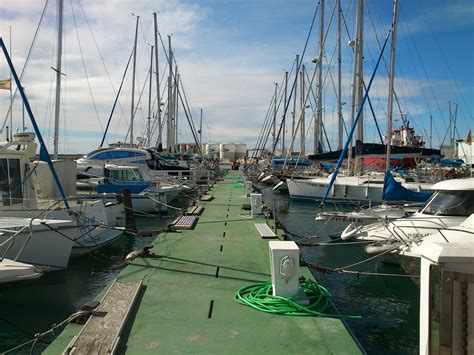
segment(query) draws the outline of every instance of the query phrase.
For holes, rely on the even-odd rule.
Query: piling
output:
[[[133,214],[133,206],[132,202],[131,193],[129,189],[123,189],[122,191],[123,197],[123,201],[125,209],[126,227],[129,230],[136,230],[136,226],[135,221]]]

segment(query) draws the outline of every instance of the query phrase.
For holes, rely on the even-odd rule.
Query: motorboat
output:
[[[352,225],[355,228],[377,222],[383,220],[384,223],[405,217],[416,212],[420,208],[414,205],[401,205],[383,204],[381,205],[360,209],[353,211],[346,212],[338,211],[328,211],[318,212],[315,218],[316,232],[317,236],[328,236],[334,239],[338,239],[343,231],[346,229],[348,225]]]
[[[95,179],[89,182],[89,192],[83,191],[83,196],[96,199],[98,198],[107,201],[115,201],[118,195],[122,194],[125,189],[129,191],[131,195],[133,210],[138,213],[149,213],[166,212],[170,203],[185,189],[182,185],[174,182],[167,183],[163,182],[152,181],[150,176],[144,172],[137,166],[133,166],[110,164],[106,164],[103,169],[103,177]]]
[[[114,147],[108,148],[100,148],[89,153],[77,160],[78,181],[86,182],[92,177],[103,176],[104,165],[109,164],[135,166],[139,167],[142,173],[150,175],[154,181],[156,179],[171,178],[189,181],[195,183],[209,183],[210,173],[209,169],[197,168],[192,168],[189,166],[182,166],[174,157],[168,156],[162,156],[156,149],[150,148]]]
[[[74,235],[70,235],[71,239],[76,241],[73,247],[72,255],[80,255],[94,250],[111,242],[123,234],[124,219],[124,210],[123,203],[116,201],[107,202],[101,199],[91,200],[86,200],[72,196],[76,195],[75,172],[75,162],[66,160],[53,160],[53,165],[58,174],[63,189],[66,195],[69,208],[66,208],[53,179],[47,162],[35,160],[37,146],[34,133],[26,132],[19,132],[14,134],[12,141],[0,142],[0,213],[2,217],[15,218],[45,218],[49,220],[75,220]],[[49,250],[53,252],[54,248]]]
[[[474,214],[471,214],[468,218],[461,223],[459,225],[447,228],[439,228],[434,233],[420,239],[414,240],[407,244],[401,244],[399,248],[393,253],[402,267],[407,273],[417,277],[420,275],[420,259],[423,252],[426,252],[428,248],[434,251],[446,244],[463,244],[465,245],[470,244],[474,248]]]
[[[356,226],[351,224],[345,229],[341,235],[341,239],[346,240],[353,239],[371,241],[395,241],[405,243],[415,239],[425,237],[435,232],[441,228],[449,228],[460,224],[474,212],[474,178],[466,178],[462,179],[453,179],[440,182],[431,187],[435,192],[425,205],[420,211],[405,217],[391,221],[382,220],[376,223],[363,226]]]

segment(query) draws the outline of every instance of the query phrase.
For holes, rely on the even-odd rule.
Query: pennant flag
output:
[[[469,131],[466,138],[466,144],[471,145],[472,143],[471,130],[469,130]]]
[[[11,88],[11,79],[7,79],[3,80],[0,80],[0,90],[10,90]]]

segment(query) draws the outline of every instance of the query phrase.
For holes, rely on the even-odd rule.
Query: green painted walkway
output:
[[[152,251],[158,256],[137,259],[119,274],[118,280],[123,282],[144,280],[143,294],[124,334],[119,351],[134,354],[346,354],[359,354],[359,349],[340,320],[314,317],[309,318],[269,315],[239,304],[234,299],[236,291],[241,287],[258,282],[270,281],[268,250],[268,241],[260,238],[248,212],[241,209],[241,205],[249,202],[238,172],[229,172],[222,181],[214,186],[212,193],[216,198],[210,202],[200,203],[206,208],[194,230],[163,234],[156,237]],[[81,327],[77,325],[69,325],[47,350],[46,354],[60,354]],[[211,318],[208,317],[211,300],[214,304]],[[302,275],[311,277],[306,268],[301,268]]]

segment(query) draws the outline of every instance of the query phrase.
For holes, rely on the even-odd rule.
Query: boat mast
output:
[[[322,122],[322,75],[323,53],[324,29],[324,0],[320,0],[320,20],[319,53],[317,61],[318,70],[317,91],[317,108],[315,124],[314,135],[314,154],[318,154],[322,139],[322,132],[321,128]]]
[[[134,133],[134,103],[135,87],[136,67],[137,45],[138,25],[140,16],[136,16],[136,27],[134,44],[133,57],[133,62],[132,83],[131,104],[131,114],[130,135],[130,147],[133,147]]]
[[[277,111],[277,107],[278,87],[278,83],[274,83],[275,85],[274,98],[274,110],[273,114],[272,131],[272,147],[275,147],[276,137],[276,129]]]
[[[430,115],[430,128],[429,139],[430,149],[432,149],[432,115]]]
[[[157,16],[157,12],[153,13],[154,19],[154,26],[155,56],[156,78],[157,103],[158,127],[158,144],[162,142],[162,132],[161,103],[160,83],[159,76],[159,69],[158,46],[158,37]],[[151,81],[151,76],[150,79]]]
[[[358,63],[357,78],[357,100],[358,106],[362,101],[364,92],[363,75],[363,24],[364,4],[364,0],[359,0],[359,12],[358,33],[356,45],[358,53],[358,58],[357,65]],[[358,140],[362,142],[364,141],[363,134],[363,111],[362,109],[360,118],[358,122],[357,131],[356,142]],[[356,167],[360,167],[359,171],[362,173],[363,168],[360,157],[356,157]]]
[[[62,49],[62,43],[63,21],[63,0],[58,0],[57,4],[58,6],[57,10],[58,14],[58,22],[57,45],[57,59],[55,71],[56,73],[56,82],[55,105],[55,122],[54,126],[53,151],[53,159],[56,160],[58,155],[58,147],[59,125],[60,104],[61,84],[61,77],[62,73],[61,71]],[[12,127],[10,127],[10,131],[12,131]]]
[[[390,62],[389,85],[388,110],[387,111],[387,141],[386,168],[386,172],[390,171],[391,146],[392,134],[393,97],[394,85],[395,59],[395,54],[396,32],[397,27],[398,5],[398,0],[394,0],[393,5],[393,15],[392,24],[391,43]]]
[[[302,65],[300,78],[301,82],[301,120],[300,141],[301,139],[300,156],[303,158],[305,155],[305,104],[305,65]]]
[[[457,118],[458,105],[459,104],[455,103],[455,108],[453,118],[453,130],[452,145],[453,159],[456,159],[457,154],[456,149],[456,134],[457,128],[456,130]]]
[[[282,142],[281,147],[283,156],[284,155],[286,155],[285,138],[286,140],[286,119],[283,123],[282,136]],[[284,98],[284,104],[283,108],[285,108],[287,103],[288,85],[288,71],[285,71]]]
[[[363,0],[358,0],[357,12],[356,19],[356,33],[355,40],[351,41],[351,45],[354,49],[354,63],[351,100],[352,104],[351,106],[350,123],[352,128],[354,120],[356,108],[359,106],[362,98],[358,95],[359,81],[359,77],[362,73],[358,73],[362,66],[358,64],[363,60],[361,53],[362,38],[360,37],[362,34],[361,28],[363,8]],[[351,165],[353,145],[351,135],[351,140],[348,149],[348,173],[351,174],[352,170],[352,163]],[[359,137],[359,126],[362,121],[363,116],[361,111],[357,129],[357,140]]]
[[[337,100],[338,110],[338,150],[342,150],[343,130],[342,104],[342,89],[341,85],[342,79],[342,72],[341,49],[341,0],[337,0],[338,12],[338,24],[337,22],[338,30],[338,92],[337,96],[338,96]]]
[[[168,151],[171,152],[173,151],[173,145],[172,138],[173,140],[172,123],[173,125],[172,118],[173,113],[172,104],[172,93],[173,89],[172,80],[173,73],[172,62],[171,37],[168,34],[168,63],[169,67],[168,86],[168,98],[167,129],[167,139]]]
[[[152,95],[151,92],[152,92],[153,62],[153,53],[154,47],[152,44],[151,49],[150,57],[149,78],[149,87],[148,108],[147,129],[147,147],[149,148],[151,145],[151,114],[152,98],[151,100]]]
[[[179,82],[180,76],[178,73],[178,68],[179,67],[175,66],[175,72],[174,76],[175,80],[174,90],[173,103],[173,107],[174,111],[173,115],[174,123],[173,127],[174,137],[173,141],[175,145],[176,144],[178,143],[178,109],[179,103],[178,98]]]
[[[299,64],[299,56],[297,53],[295,61],[295,75],[296,77],[294,86],[295,88],[295,93],[293,99],[293,103],[292,122],[292,141],[294,141],[295,137],[295,124],[296,108],[297,94],[298,80],[297,80]],[[291,145],[291,154],[293,151],[293,142]]]
[[[202,123],[203,111],[201,107],[200,112],[200,120],[199,137],[199,145],[201,148],[202,150]]]
[[[10,87],[9,91],[10,95],[10,134],[9,132],[10,137],[9,138],[7,134],[7,141],[12,141],[13,139],[13,118],[12,114],[13,110],[13,94],[12,79],[12,75],[10,70],[10,78],[9,76],[10,82]],[[9,30],[9,47],[10,55],[12,55],[12,30],[10,25]],[[25,127],[24,120],[24,113],[23,116],[23,132],[24,130],[24,125]]]

